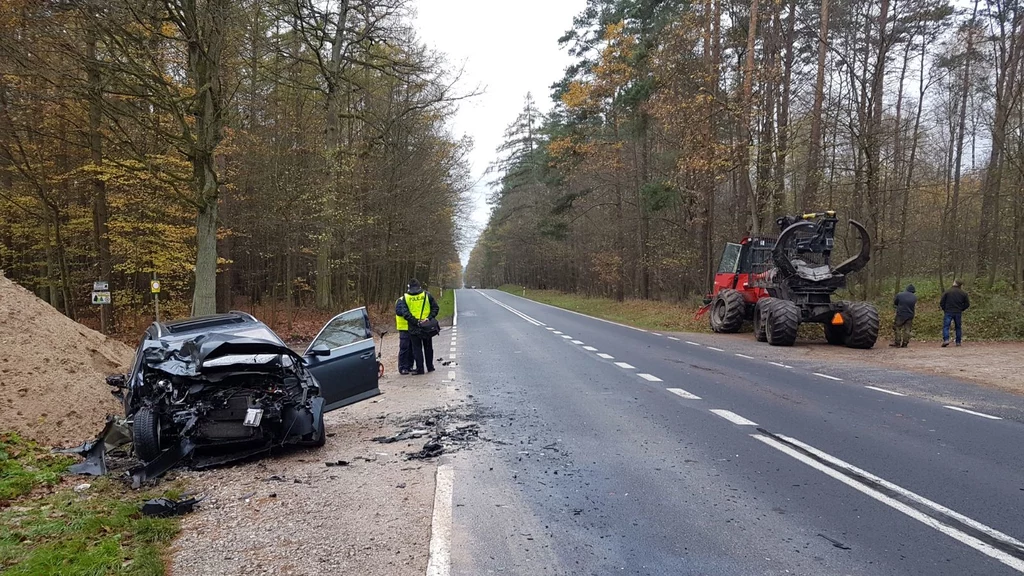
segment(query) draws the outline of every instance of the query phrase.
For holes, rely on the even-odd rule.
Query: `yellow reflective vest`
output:
[[[429,299],[425,290],[423,292],[413,295],[406,293],[404,299],[412,315],[421,320],[425,319],[429,316],[430,310]],[[409,323],[405,318],[396,315],[396,326],[398,331],[405,331],[409,330]]]

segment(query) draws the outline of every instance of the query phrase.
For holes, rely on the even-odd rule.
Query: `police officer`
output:
[[[396,326],[400,335],[399,374],[424,374],[424,367],[428,373],[434,371],[432,342],[431,337],[424,335],[418,330],[420,323],[430,319],[435,319],[439,312],[439,307],[434,297],[424,290],[418,280],[412,278],[408,283],[406,293],[396,301]]]

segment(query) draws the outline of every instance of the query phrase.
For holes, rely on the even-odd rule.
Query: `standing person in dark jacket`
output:
[[[894,332],[894,342],[889,346],[896,347],[908,347],[910,340],[917,299],[915,286],[911,284],[906,287],[905,291],[901,292],[895,296],[893,303],[895,309]]]
[[[439,312],[439,307],[434,297],[424,290],[418,280],[412,278],[408,284],[406,294],[396,302],[396,324],[400,334],[399,370],[400,374],[434,372],[432,338],[419,329],[421,324],[430,319],[435,319]]]
[[[962,330],[961,325],[962,317],[962,313],[970,307],[970,302],[968,294],[962,288],[962,280],[955,280],[951,288],[942,295],[940,302],[940,308],[944,311],[943,332],[943,340],[942,347],[947,347],[950,342],[950,327],[951,323],[955,323],[955,328],[956,346],[961,346],[962,336]]]

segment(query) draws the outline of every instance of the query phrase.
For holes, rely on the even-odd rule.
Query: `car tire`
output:
[[[319,418],[319,435],[314,439],[313,446],[320,447],[325,446],[326,442],[327,435],[325,425],[323,412],[321,412]]]
[[[162,452],[161,443],[161,426],[159,416],[150,406],[143,406],[134,414],[132,428],[135,455],[144,462],[150,462],[157,458]]]

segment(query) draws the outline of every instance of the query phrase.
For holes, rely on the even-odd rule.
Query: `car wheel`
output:
[[[317,447],[325,446],[327,437],[325,425],[323,412],[321,412],[319,418],[319,429],[320,431],[318,436],[315,440],[313,445]]]
[[[158,414],[150,406],[143,406],[134,415],[132,427],[134,448],[136,456],[144,462],[150,462],[158,457],[162,451],[161,442],[161,426]]]

